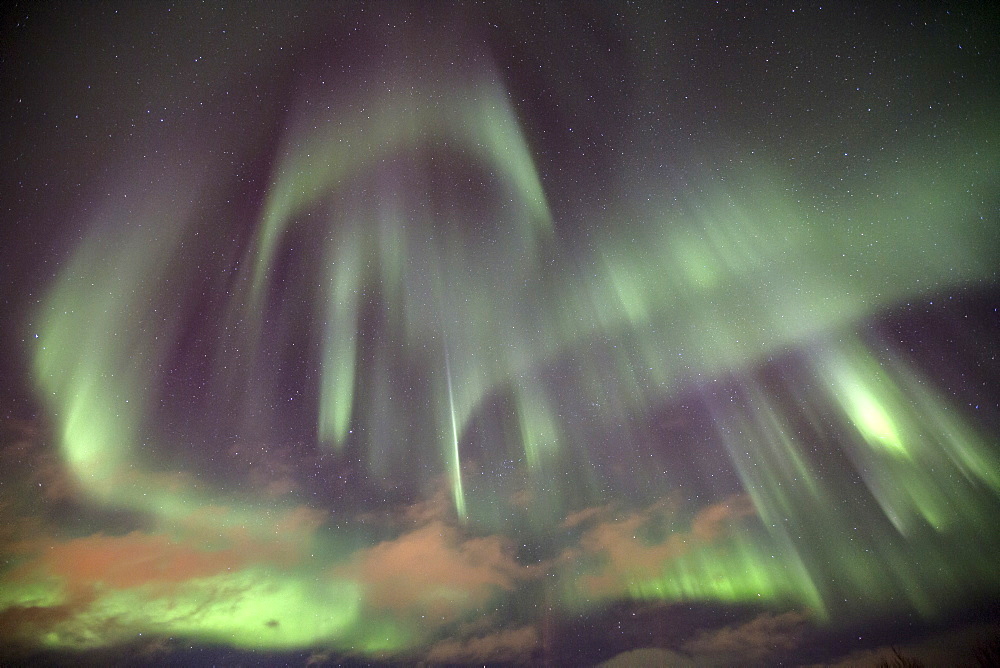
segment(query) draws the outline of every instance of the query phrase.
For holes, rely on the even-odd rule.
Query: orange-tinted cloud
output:
[[[68,628],[75,628],[73,621],[86,613],[93,603],[109,591],[148,586],[172,588],[195,578],[205,577],[240,567],[247,559],[233,549],[208,551],[176,541],[164,535],[133,532],[122,536],[95,535],[67,540],[47,538],[36,541],[21,555],[23,562],[0,580],[0,587],[21,588],[29,595],[33,592],[31,585],[38,585],[40,591],[50,591],[55,598],[52,604],[39,604],[45,599],[20,601],[0,611],[0,623],[4,638],[30,647],[55,627],[69,624]],[[118,622],[112,618],[97,618],[83,622],[93,637],[111,637]]]
[[[165,536],[134,532],[124,536],[95,535],[52,544],[40,554],[36,567],[48,574],[63,578],[71,592],[100,585],[115,588],[129,588],[151,583],[176,583],[241,567],[246,562],[246,556],[232,549],[207,551],[176,542]]]
[[[113,536],[100,533],[71,539],[61,539],[46,535],[9,544],[6,553],[18,555],[21,564],[2,579],[11,582],[29,582],[55,579],[63,585],[70,600],[85,598],[97,588],[127,589],[152,584],[176,584],[264,563],[288,566],[299,562],[310,546],[312,538],[325,518],[325,513],[305,506],[294,507],[265,519],[252,531],[234,522],[233,512],[225,507],[218,506],[199,509],[178,525],[178,533],[134,531],[125,535]]]
[[[567,516],[562,525],[564,528],[571,529],[581,525],[595,518],[608,511],[608,506],[594,506],[577,511]]]
[[[652,578],[661,573],[665,563],[686,553],[696,546],[712,542],[725,535],[726,529],[735,521],[755,513],[751,500],[745,495],[736,495],[700,510],[691,521],[689,530],[668,531],[660,541],[649,540],[646,530],[652,523],[675,524],[676,503],[666,500],[617,518],[610,518],[608,508],[585,509],[568,517],[564,526],[591,526],[583,532],[577,551],[568,551],[563,555],[565,560],[574,560],[583,555],[599,556],[604,563],[599,570],[584,577],[581,582],[592,595],[612,595],[620,592],[628,581],[635,578]]]
[[[347,566],[338,569],[338,575],[358,580],[365,585],[368,604],[382,609],[428,615],[440,621],[451,621],[463,612],[479,608],[499,591],[513,589],[518,578],[528,576],[530,571],[516,562],[505,540],[499,536],[463,538],[457,529],[438,521],[433,521],[397,538],[357,552]]]
[[[715,540],[734,522],[745,517],[756,515],[756,510],[749,496],[744,494],[739,494],[730,497],[724,501],[707,507],[698,512],[692,521],[691,535],[699,541],[708,542]]]
[[[321,527],[327,516],[327,512],[307,506],[297,506],[277,516],[275,523],[275,532],[280,535],[312,535]]]
[[[173,610],[174,601],[198,601],[195,612],[212,603],[230,599],[238,602],[247,580],[239,578],[240,572],[263,565],[285,567],[298,563],[308,554],[312,539],[326,514],[302,505],[259,519],[252,532],[233,521],[246,515],[225,507],[204,508],[170,531],[154,533],[136,531],[118,536],[99,534],[63,540],[49,534],[16,544],[21,549],[14,554],[18,565],[0,577],[0,591],[9,594],[0,613],[0,639],[30,650],[54,632],[64,644],[86,647],[133,636],[136,630],[154,629],[159,620],[138,608],[128,614],[110,613],[103,605],[121,591],[127,600],[134,596]],[[210,535],[206,525],[214,525],[217,531]]]
[[[426,500],[407,506],[402,514],[405,520],[415,525],[421,525],[436,521],[445,522],[455,516],[453,505],[445,485],[441,485],[436,493]]]

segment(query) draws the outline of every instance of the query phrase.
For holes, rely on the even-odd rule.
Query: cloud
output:
[[[305,666],[309,666],[324,665],[331,661],[333,655],[332,651],[326,650],[328,651],[313,651],[306,660]]]
[[[383,542],[355,553],[347,566],[337,569],[337,574],[364,583],[367,604],[382,609],[426,615],[440,621],[451,621],[464,612],[479,608],[500,591],[514,589],[518,579],[529,576],[532,571],[516,562],[506,539],[500,536],[463,538],[458,530],[439,521],[433,521],[393,540]]]
[[[64,605],[43,606],[33,605],[15,605],[0,610],[0,627],[3,631],[3,640],[0,646],[6,652],[9,648],[3,645],[8,644],[28,648],[36,643],[41,634],[48,631],[54,626],[74,617],[84,610],[89,601],[75,601]]]
[[[738,626],[727,626],[717,630],[705,631],[682,646],[684,650],[693,654],[703,656],[740,658],[746,660],[759,660],[775,652],[793,650],[798,646],[807,627],[808,621],[806,616],[799,612],[791,611],[780,614],[762,613],[750,621]]]
[[[299,478],[298,453],[293,445],[276,443],[266,444],[239,443],[230,447],[229,454],[234,460],[234,466],[246,479],[248,484],[261,491],[266,498],[277,498],[300,490]]]
[[[423,525],[435,521],[444,522],[455,516],[453,504],[444,484],[430,498],[407,506],[401,515],[406,521],[416,525]]]
[[[173,541],[166,536],[133,532],[124,536],[105,536],[100,534],[51,544],[47,550],[43,550],[35,567],[49,574],[62,578],[71,592],[100,586],[120,589],[140,586],[151,582],[174,583],[211,575],[242,566],[247,558],[233,549],[206,551]]]
[[[604,513],[608,511],[608,506],[596,506],[582,509],[567,516],[562,525],[564,528],[571,529],[586,523]]]
[[[599,668],[661,668],[665,667],[680,668],[692,667],[696,665],[693,660],[679,653],[664,649],[656,648],[642,648],[621,653],[606,662],[599,664]]]
[[[427,661],[431,663],[453,663],[466,664],[479,662],[530,663],[532,653],[541,646],[538,630],[533,626],[526,626],[515,629],[503,630],[493,634],[461,640],[445,640],[433,646],[428,652]]]
[[[715,540],[732,522],[745,517],[755,515],[756,511],[749,496],[744,494],[735,495],[720,503],[709,506],[697,513],[692,522],[691,535],[697,540],[706,542]]]
[[[666,563],[688,552],[696,546],[713,542],[725,536],[728,528],[736,521],[756,513],[749,496],[739,494],[702,509],[692,518],[689,530],[666,531],[659,540],[650,540],[650,527],[675,525],[676,503],[673,499],[662,500],[646,508],[634,511],[622,517],[612,518],[608,507],[586,509],[570,515],[564,522],[565,527],[587,527],[580,538],[579,549],[566,551],[563,556],[564,560],[574,561],[585,555],[600,557],[603,561],[599,569],[584,576],[581,582],[591,595],[613,595],[619,593],[629,581],[638,578],[652,578],[661,574]]]
[[[32,505],[77,499],[80,495],[80,489],[53,447],[49,445],[53,439],[46,431],[29,421],[9,419],[0,419],[0,465],[4,474],[4,484],[15,489],[16,499],[31,498]]]
[[[184,518],[169,530],[135,531],[121,535],[94,534],[70,538],[60,537],[45,524],[35,536],[6,538],[2,552],[13,566],[0,579],[0,624],[6,639],[27,647],[37,645],[44,637],[57,635],[61,644],[91,648],[105,641],[127,637],[134,629],[153,630],[168,616],[175,624],[204,613],[225,600],[247,607],[241,593],[254,587],[252,573],[277,566],[285,569],[301,562],[326,514],[304,505],[265,515],[251,533],[236,521],[246,515],[227,507],[204,507]],[[145,601],[142,606],[123,606],[122,601]]]
[[[1000,623],[993,622],[981,624],[971,624],[953,628],[915,642],[911,641],[889,646],[855,650],[828,662],[812,664],[809,668],[874,668],[881,665],[891,665],[897,657],[896,652],[907,658],[928,666],[975,665],[996,665],[995,657],[1000,656]]]
[[[218,549],[229,548],[255,555],[255,560],[289,564],[296,562],[308,551],[313,539],[329,516],[328,512],[305,505],[293,506],[281,509],[264,508],[256,513],[228,506],[204,505],[177,521],[175,528],[186,541],[203,546],[213,546]]]

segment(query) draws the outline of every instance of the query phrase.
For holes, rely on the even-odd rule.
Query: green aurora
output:
[[[708,174],[687,192],[635,173],[641,185],[566,233],[551,202],[524,114],[486,53],[451,44],[413,58],[386,55],[384,92],[302,95],[288,114],[252,221],[207,216],[218,157],[166,172],[154,192],[105,201],[33,313],[32,383],[54,428],[61,466],[86,505],[143,518],[141,527],[123,535],[66,533],[23,549],[3,577],[0,609],[50,611],[52,617],[20,626],[21,640],[54,649],[92,649],[147,636],[261,649],[318,648],[365,658],[410,657],[483,615],[510,619],[508,629],[537,622],[540,606],[568,616],[616,601],[717,602],[800,610],[821,625],[903,612],[934,620],[976,592],[1000,592],[1000,575],[988,555],[996,553],[1000,470],[997,438],[953,401],[918,365],[869,334],[869,323],[902,304],[993,284],[997,263],[997,220],[983,218],[1000,166],[996,114],[985,104],[950,120],[956,140],[873,157],[853,196],[827,198],[821,210],[780,157],[762,151]],[[178,464],[170,452],[258,447],[263,463],[292,422],[312,453],[380,503],[328,502],[226,481],[247,471],[199,470],[208,454]],[[703,431],[738,484],[693,482],[670,441],[649,455],[647,426],[661,410],[694,395],[711,421]],[[199,381],[183,389],[197,405],[170,393],[177,369]],[[776,381],[761,374],[782,359],[798,360]],[[171,421],[194,405],[203,413],[187,422]]]

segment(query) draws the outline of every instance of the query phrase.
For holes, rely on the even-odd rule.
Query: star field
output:
[[[968,661],[991,650],[1000,580],[990,556],[1000,548],[1000,367],[997,362],[998,146],[995,11],[978,5],[577,3],[299,3],[257,6],[28,4],[6,12],[4,183],[2,377],[0,652],[18,662],[345,664],[474,663],[589,665],[876,664],[891,644],[929,664]]]

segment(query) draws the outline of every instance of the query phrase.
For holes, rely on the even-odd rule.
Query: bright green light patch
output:
[[[848,411],[851,418],[867,442],[881,445],[900,454],[906,455],[906,449],[901,440],[898,429],[880,402],[866,389],[860,387],[856,387],[848,390]]]
[[[49,639],[49,646],[83,648],[100,646],[134,636],[138,631],[148,634],[176,635],[247,648],[289,648],[306,646],[324,641],[336,641],[354,632],[359,623],[360,593],[356,584],[307,578],[297,574],[251,569],[245,571],[194,580],[169,589],[156,585],[98,592],[96,599],[85,611],[58,625]]]
[[[0,610],[15,606],[22,607],[42,608],[60,605],[66,602],[66,592],[63,583],[55,578],[33,579],[20,578],[16,580],[3,580],[0,584]]]

